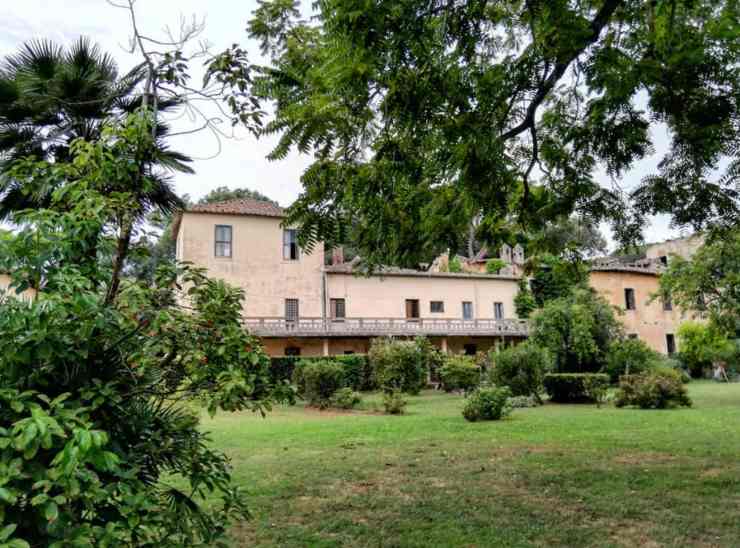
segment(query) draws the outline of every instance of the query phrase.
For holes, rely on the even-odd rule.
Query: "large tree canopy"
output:
[[[700,228],[738,221],[740,54],[738,3],[733,0],[487,0],[326,0],[316,3],[315,19],[303,20],[293,0],[263,0],[249,25],[250,36],[260,41],[271,66],[259,68],[253,84],[256,96],[274,102],[275,112],[263,132],[280,136],[271,158],[283,158],[292,148],[315,156],[303,177],[304,192],[293,208],[290,221],[302,224],[304,244],[345,239],[347,230],[368,259],[414,264],[441,243],[457,249],[472,218],[481,218],[477,237],[489,241],[513,239],[511,235],[574,212],[596,221],[610,219],[623,242],[639,237],[644,214],[669,213],[676,224]],[[670,143],[656,170],[628,193],[598,184],[600,170],[616,180],[638,160],[655,153],[654,130],[659,124],[667,127]]]

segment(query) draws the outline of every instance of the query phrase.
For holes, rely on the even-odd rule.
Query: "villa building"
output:
[[[244,323],[255,335],[261,336],[268,354],[316,356],[367,352],[371,339],[380,336],[411,337],[424,334],[443,351],[473,353],[516,343],[528,336],[528,323],[516,317],[514,301],[523,272],[524,253],[520,246],[502,248],[500,257],[506,265],[495,274],[486,273],[484,256],[463,263],[464,272],[449,272],[449,256],[442,255],[426,271],[385,267],[369,275],[358,271],[356,263],[343,261],[341,250],[335,250],[329,265],[325,260],[323,245],[319,244],[309,253],[299,248],[294,228],[282,226],[285,216],[281,208],[269,202],[244,199],[219,203],[198,205],[184,212],[174,225],[178,259],[208,268],[209,273],[245,290]],[[668,302],[650,299],[658,290],[659,275],[668,254],[683,249],[678,241],[666,246],[655,244],[650,257],[629,264],[613,258],[593,262],[589,283],[615,306],[624,310],[621,318],[629,335],[640,338],[654,349],[671,355],[677,348],[675,332],[685,316]]]
[[[214,204],[197,205],[182,214],[175,226],[178,259],[206,267],[209,273],[243,289],[245,293],[244,322],[251,332],[261,337],[270,355],[330,355],[367,352],[371,339],[380,336],[411,337],[424,334],[444,351],[473,353],[522,340],[527,334],[527,322],[516,318],[514,303],[519,277],[509,274],[458,273],[386,268],[369,275],[358,273],[354,263],[344,263],[340,253],[335,253],[333,263],[326,266],[323,245],[318,245],[309,253],[298,248],[295,229],[282,226],[284,214],[282,209],[270,203],[244,199]]]

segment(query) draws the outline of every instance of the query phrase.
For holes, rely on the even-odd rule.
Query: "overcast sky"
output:
[[[274,142],[266,139],[258,141],[244,131],[235,139],[221,141],[221,153],[209,160],[220,148],[216,139],[205,131],[179,139],[171,145],[197,159],[194,163],[195,175],[177,174],[175,181],[177,191],[196,199],[218,186],[247,187],[260,191],[287,207],[300,193],[300,176],[311,158],[293,154],[279,162],[269,162],[265,157]],[[0,0],[0,56],[13,52],[25,41],[37,38],[49,38],[68,45],[82,35],[88,36],[117,58],[122,71],[129,70],[138,59],[125,51],[130,33],[130,25],[126,12],[112,7],[104,0]],[[256,6],[256,0],[138,0],[136,6],[141,32],[154,37],[162,37],[164,26],[178,28],[180,16],[205,18],[206,28],[203,35],[212,45],[215,52],[237,42],[249,51],[251,60],[256,61],[259,54],[256,44],[248,42],[245,30],[247,21]],[[632,188],[646,173],[654,172],[657,159],[648,159],[637,166],[619,182],[624,189]],[[669,230],[666,218],[656,219],[645,231],[646,241],[656,241],[677,235],[677,231]],[[655,137],[659,153],[666,136],[661,134]],[[185,129],[191,127],[189,120],[177,122]]]

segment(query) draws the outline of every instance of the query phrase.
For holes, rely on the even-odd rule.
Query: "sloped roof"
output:
[[[194,205],[186,211],[189,213],[201,213],[222,214],[245,215],[276,217],[280,218],[285,217],[285,212],[282,208],[270,202],[252,199],[235,199],[222,202]]]

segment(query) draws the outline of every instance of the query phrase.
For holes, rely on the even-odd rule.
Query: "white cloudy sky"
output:
[[[218,151],[218,144],[212,135],[203,132],[181,138],[173,147],[201,160],[195,162],[196,175],[178,175],[175,181],[177,192],[186,193],[196,199],[217,186],[253,188],[288,206],[300,192],[300,176],[310,159],[294,154],[279,162],[269,162],[265,157],[271,147],[271,140],[257,141],[244,131],[237,139],[222,141],[221,152],[216,158],[206,159]],[[49,38],[60,43],[71,43],[81,35],[87,35],[116,57],[122,70],[130,68],[137,60],[126,52],[130,28],[126,13],[111,6],[104,0],[0,0],[0,56],[15,51],[22,42],[36,38]],[[246,23],[256,6],[256,0],[137,0],[137,11],[141,32],[155,37],[163,35],[162,29],[166,26],[177,28],[180,16],[205,18],[206,24],[204,35],[216,51],[237,42],[248,49],[252,60],[256,60],[259,53],[254,43],[249,43],[245,31]],[[645,231],[646,240],[655,241],[676,235],[675,231],[669,229],[666,219],[660,218],[653,221]],[[619,183],[624,188],[631,188],[644,174],[654,171],[656,160],[651,159],[641,163]],[[657,138],[658,150],[665,137],[661,135]]]

